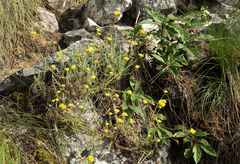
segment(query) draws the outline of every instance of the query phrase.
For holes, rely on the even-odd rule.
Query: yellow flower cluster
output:
[[[166,106],[167,101],[162,99],[158,101],[158,106],[159,104],[158,108],[160,108],[160,109]]]
[[[122,59],[127,61],[131,59],[127,57],[122,57],[124,58]]]
[[[190,133],[195,134],[196,132],[192,127],[189,131]]]
[[[119,11],[114,11],[114,13],[116,16],[121,14],[121,12]]]
[[[140,34],[143,34],[147,31],[144,30],[140,30]]]
[[[92,156],[88,156],[87,159],[89,163],[93,163],[94,159],[94,157]]]

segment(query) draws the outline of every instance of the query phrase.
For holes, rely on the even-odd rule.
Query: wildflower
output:
[[[103,130],[107,133],[108,133],[108,129]]]
[[[55,65],[51,65],[51,69],[52,67],[53,69],[57,67]]]
[[[94,46],[94,44],[92,43],[89,44],[92,46]]]
[[[89,88],[90,87],[86,84],[82,86],[85,88]]]
[[[128,115],[125,111],[124,113],[123,111],[122,116],[126,116],[127,118]]]
[[[140,30],[140,34],[143,34],[147,31],[144,30]]]
[[[101,33],[97,33],[97,35],[101,35]]]
[[[133,41],[132,43],[133,45],[137,45],[138,43]]]
[[[85,108],[82,106],[84,105],[82,105],[77,106],[81,109]]]
[[[59,101],[58,97],[57,99],[56,97],[55,101]]]
[[[36,35],[36,32],[31,32],[29,33],[33,36]]]
[[[85,68],[86,71],[90,71],[90,68]]]
[[[159,107],[158,108],[162,109],[160,108],[165,107],[167,102],[165,102],[167,101],[162,99],[158,101]]]
[[[109,56],[111,56],[111,53],[108,53]]]
[[[88,156],[87,159],[89,163],[93,163],[94,159],[94,157],[92,156]]]
[[[164,90],[164,93],[168,93],[168,90]]]
[[[59,89],[57,92],[58,94],[62,92],[60,91]]]
[[[59,107],[63,108],[61,109],[66,109],[67,108],[66,105],[62,104],[60,104]]]
[[[109,41],[113,40],[109,37],[107,37],[107,40]]]
[[[67,110],[71,112],[72,110],[68,108]]]
[[[53,105],[50,104],[47,106],[51,107]]]
[[[113,76],[115,74],[113,72],[109,72],[109,74]]]
[[[157,120],[158,124],[159,123],[163,122],[161,120]]]
[[[86,51],[92,52],[94,49],[93,47],[89,47]]]
[[[115,127],[119,127],[120,125],[117,123],[116,122]]]
[[[95,29],[99,32],[102,30],[100,29]]]
[[[110,95],[108,93],[104,93],[106,94],[104,95],[108,97]]]
[[[71,102],[68,106],[70,107],[74,106]]]
[[[95,91],[91,91],[92,95],[94,92]]]
[[[62,57],[59,57],[59,59],[62,59]]]
[[[127,129],[127,131],[130,131],[130,129]]]
[[[109,68],[111,68],[111,66],[109,65],[106,66]]]
[[[83,55],[86,55],[85,51],[84,53],[83,51]]]
[[[129,137],[132,138],[133,138],[133,136]]]
[[[129,119],[129,121],[132,125],[133,123],[133,119]]]
[[[126,92],[130,95],[133,93],[131,92],[133,91],[129,90]]]
[[[66,53],[66,51],[63,51],[63,53]]]
[[[95,79],[96,77],[97,76],[94,75],[90,76],[90,79]]]
[[[58,51],[56,55],[61,55],[62,54],[61,50],[59,53]]]
[[[62,84],[61,87],[65,87],[65,84]]]
[[[43,115],[39,114],[38,113],[37,118],[41,118],[41,116]]]
[[[122,57],[124,58],[122,59],[127,61],[131,59],[127,57]]]
[[[139,53],[138,55],[139,57],[143,57],[143,54]]]
[[[72,102],[76,103],[78,101],[75,100]]]
[[[144,102],[142,103],[147,104],[147,101],[145,100],[142,101]]]
[[[61,107],[65,104],[62,103],[58,106]]]
[[[79,56],[83,53],[78,53],[75,55]]]
[[[152,38],[149,36],[147,36],[147,39],[150,40]]]
[[[72,64],[71,69],[75,69],[76,67],[77,66],[73,65]]]
[[[112,115],[114,113],[110,112],[109,111],[109,115]]]
[[[99,61],[95,60],[93,61],[96,63]]]
[[[117,100],[115,99],[117,98],[113,98],[113,101]]]
[[[116,120],[120,123],[124,123],[125,122],[121,119],[119,118]]]
[[[119,11],[114,11],[114,13],[116,16],[121,14],[121,12]]]
[[[114,110],[116,114],[120,112],[120,110],[118,109],[116,109]]]
[[[119,95],[117,94],[115,94],[115,97],[119,97]]]
[[[149,139],[151,136],[152,135],[148,135]]]
[[[105,126],[108,126],[110,124],[107,122],[106,121]]]
[[[69,68],[65,68],[66,72],[67,71],[71,70]]]
[[[141,67],[139,65],[135,65],[136,70],[137,69]]]
[[[108,110],[110,111],[112,109],[109,108]]]
[[[157,142],[160,142],[162,140],[158,139]]]
[[[189,131],[190,133],[195,134],[196,132],[192,127]]]
[[[53,41],[53,44],[57,44],[57,42],[55,41]]]
[[[83,49],[87,49],[86,45],[85,47],[84,45]]]

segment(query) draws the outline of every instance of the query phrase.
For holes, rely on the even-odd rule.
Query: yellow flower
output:
[[[114,13],[116,16],[121,14],[121,12],[119,11],[114,11]]]
[[[54,99],[52,100],[51,101],[51,102],[55,102],[55,99]]]
[[[87,49],[86,45],[85,47],[84,45],[83,49]]]
[[[167,102],[165,102],[167,101],[162,99],[158,101],[159,107],[157,108],[160,108],[165,107]]]
[[[125,122],[121,119],[119,118],[116,120],[120,123],[124,123]]]
[[[59,59],[62,59],[62,57],[59,57]]]
[[[117,100],[115,99],[117,98],[113,98],[113,101]]]
[[[106,94],[104,95],[108,97],[110,95],[108,93],[104,93]]]
[[[189,131],[190,133],[195,134],[196,132],[192,127]]]
[[[136,70],[137,69],[141,67],[139,65],[135,65]]]
[[[85,108],[82,106],[84,105],[82,105],[77,106],[81,109]]]
[[[100,29],[95,29],[99,32],[102,30]]]
[[[130,95],[133,93],[131,92],[133,91],[129,90],[126,92]]]
[[[96,77],[97,76],[94,75],[90,76],[90,79],[95,79]]]
[[[70,107],[74,106],[71,102],[68,106]]]
[[[53,69],[57,67],[55,65],[51,65],[51,69],[52,67]]]
[[[47,106],[51,107],[53,105],[50,104]]]
[[[118,109],[116,109],[114,110],[116,114],[120,112],[120,110]]]
[[[61,87],[65,87],[65,84],[62,84]]]
[[[138,43],[133,41],[132,44],[134,45],[138,45]]]
[[[57,55],[61,55],[63,53],[61,52],[57,52]]]
[[[120,125],[117,123],[116,122],[115,127],[119,127]]]
[[[115,97],[119,97],[119,95],[117,94],[115,94]]]
[[[123,111],[122,116],[126,116],[127,118],[128,115],[125,111],[124,113]]]
[[[111,68],[111,66],[109,65],[106,66],[109,68]]]
[[[127,129],[127,131],[130,131],[130,129]]]
[[[90,68],[85,68],[86,71],[90,71]]]
[[[55,101],[59,101],[58,97],[57,99],[56,97]]]
[[[53,41],[53,44],[57,44],[57,42],[55,41]]]
[[[101,35],[101,33],[97,33],[97,35]]]
[[[144,30],[140,30],[140,34],[143,34],[147,31]]]
[[[129,137],[132,138],[133,138],[133,136]]]
[[[83,53],[78,53],[75,55],[79,56]]]
[[[166,90],[164,90],[164,93],[168,93],[168,91]]]
[[[160,142],[162,140],[158,139],[157,142]]]
[[[113,76],[115,74],[113,72],[109,72],[109,74]]]
[[[71,69],[75,69],[76,67],[77,66],[73,65],[72,64]]]
[[[109,41],[113,40],[109,37],[107,37],[107,40]]]
[[[36,36],[36,32],[30,32],[30,34],[34,36],[35,34]]]
[[[82,86],[85,88],[89,88],[90,87],[86,84]]]
[[[114,113],[110,112],[109,111],[109,115],[112,115]]]
[[[127,57],[122,57],[124,58],[122,59],[127,61],[131,59]]]
[[[147,39],[150,40],[152,38],[149,36],[147,36]]]
[[[83,51],[83,55],[86,55],[85,51],[84,53]]]
[[[38,113],[37,118],[41,118],[41,116],[43,115],[39,114]]]
[[[147,104],[147,101],[145,100],[142,101],[144,102],[142,103]]]
[[[65,68],[66,72],[67,71],[71,70],[69,68]]]
[[[63,51],[63,53],[66,53],[66,51]]]
[[[111,56],[111,53],[108,53],[109,56]]]
[[[67,110],[71,112],[71,109],[68,108]]]
[[[143,54],[139,53],[138,55],[139,57],[143,57]]]
[[[60,104],[59,107],[63,108],[61,109],[66,109],[67,108],[66,105],[62,104]]]
[[[92,95],[94,92],[95,91],[91,91]]]
[[[149,139],[151,136],[152,135],[148,135]]]
[[[93,163],[94,159],[94,157],[92,156],[88,156],[87,159],[89,163]]]
[[[158,124],[159,123],[163,122],[161,120],[157,120]]]
[[[58,94],[62,92],[60,91],[59,89],[57,92]]]
[[[96,63],[99,61],[95,60],[93,61]]]
[[[106,121],[105,126],[108,126],[110,124],[107,122]]]
[[[107,133],[108,133],[108,129],[103,130]]]
[[[89,44],[92,46],[94,46],[94,44],[92,43]]]
[[[86,51],[92,52],[94,49],[93,47],[89,47]]]
[[[72,102],[76,103],[78,101],[75,100]]]
[[[129,119],[129,121],[132,125],[133,123],[133,119]]]

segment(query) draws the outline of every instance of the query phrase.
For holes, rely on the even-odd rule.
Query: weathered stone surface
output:
[[[147,19],[148,15],[146,9],[145,11],[145,6],[151,7],[155,12],[163,13],[165,15],[172,14],[176,12],[176,8],[175,4],[173,0],[139,0],[133,0],[133,4],[130,13],[132,17],[132,18],[136,19],[139,12],[140,12],[140,14],[139,18],[143,19]]]
[[[45,9],[40,7],[38,7],[38,10],[40,14],[40,17],[41,21],[39,22],[41,26],[42,26],[46,29],[48,30],[52,30],[56,31],[60,29],[59,28],[57,20],[54,14],[49,12]]]
[[[48,0],[48,4],[55,9],[62,12],[67,9],[72,7],[74,0]]]
[[[96,29],[97,28],[99,27],[93,20],[87,17],[84,22],[83,27],[85,29],[89,32],[94,32]]]
[[[2,70],[5,66],[5,62],[4,58],[2,54],[0,54],[0,69]]]
[[[122,18],[122,14],[118,15],[119,16],[114,15],[114,11],[119,11],[122,13],[126,11],[130,8],[132,4],[132,0],[107,0],[109,1],[103,0],[89,0],[87,4],[85,12],[84,17],[88,17],[94,20],[97,24],[101,25],[102,24],[106,25],[107,24],[114,24],[112,23],[117,22]]]
[[[70,16],[74,18],[78,18],[82,17],[82,15],[86,7],[87,2],[86,4],[86,2],[82,2],[82,3],[78,5],[75,9],[72,10],[72,16]]]
[[[217,0],[215,1],[220,2],[233,6],[237,5],[239,2],[239,0]]]

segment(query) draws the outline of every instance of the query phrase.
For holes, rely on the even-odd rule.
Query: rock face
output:
[[[54,9],[58,10],[63,11],[67,9],[72,7],[74,0],[48,0],[49,5],[53,7]]]
[[[239,2],[239,0],[216,0],[217,2],[221,2],[225,4],[227,4],[233,6],[237,5]]]
[[[40,25],[42,26],[46,29],[48,30],[52,30],[57,31],[59,29],[57,20],[54,14],[52,13],[51,13],[45,9],[40,7],[39,6],[38,10],[40,14],[40,20],[41,18]]]
[[[5,67],[5,63],[4,58],[2,54],[0,54],[0,70],[1,70]]]

